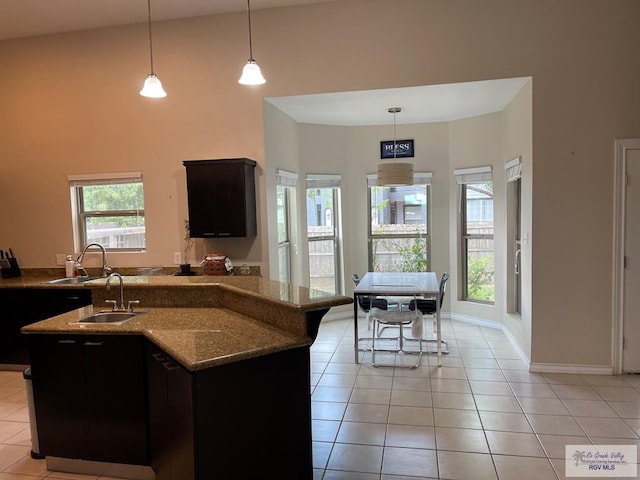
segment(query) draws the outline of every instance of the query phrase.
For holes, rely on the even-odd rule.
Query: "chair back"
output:
[[[443,273],[440,283],[439,288],[439,299],[440,307],[442,307],[446,289],[446,284],[449,278],[449,276],[447,273]]]
[[[382,310],[388,310],[388,303],[386,299],[379,298],[368,296],[358,296],[358,304],[362,311],[368,313],[373,306]],[[360,283],[360,278],[357,274],[352,274],[352,280],[356,286]]]
[[[417,309],[421,311],[423,315],[432,314],[436,313],[436,300],[432,299],[415,299],[410,301],[408,307],[410,311]],[[446,284],[449,278],[449,274],[444,273],[441,278],[439,285],[439,288],[437,301],[439,302],[439,306],[442,307],[444,299],[446,288]]]

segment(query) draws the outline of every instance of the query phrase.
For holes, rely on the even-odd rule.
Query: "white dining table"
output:
[[[367,272],[354,289],[354,344],[355,364],[359,363],[359,352],[358,315],[358,296],[408,297],[436,298],[436,324],[437,346],[438,366],[442,365],[442,356],[440,318],[440,305],[438,301],[439,289],[439,282],[435,272]]]

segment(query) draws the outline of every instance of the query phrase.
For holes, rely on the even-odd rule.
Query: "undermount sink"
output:
[[[78,320],[78,323],[99,323],[122,324],[141,314],[146,312],[112,311],[100,311],[84,317]]]
[[[44,282],[44,283],[49,284],[81,284],[93,280],[97,279],[102,277],[71,277],[69,278],[62,278]]]

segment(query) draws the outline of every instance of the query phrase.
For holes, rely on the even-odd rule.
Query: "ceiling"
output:
[[[504,79],[425,86],[309,95],[267,98],[265,99],[297,122],[301,123],[348,126],[385,125],[393,123],[393,114],[387,111],[392,107],[399,107],[403,110],[396,114],[396,124],[407,124],[452,121],[501,111],[509,104],[524,85],[529,81],[530,77]]]
[[[147,0],[0,0],[0,40],[106,27],[147,22]],[[157,21],[243,11],[247,9],[247,0],[151,0],[152,21]],[[251,10],[336,1],[340,0],[251,0]]]

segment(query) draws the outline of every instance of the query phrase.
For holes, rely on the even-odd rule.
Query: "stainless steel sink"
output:
[[[48,284],[82,284],[95,279],[102,278],[100,277],[72,277],[70,278],[62,278],[54,280],[42,282]]]
[[[145,312],[141,311],[139,312],[117,311],[100,311],[84,317],[78,320],[79,323],[99,323],[122,324]]]

